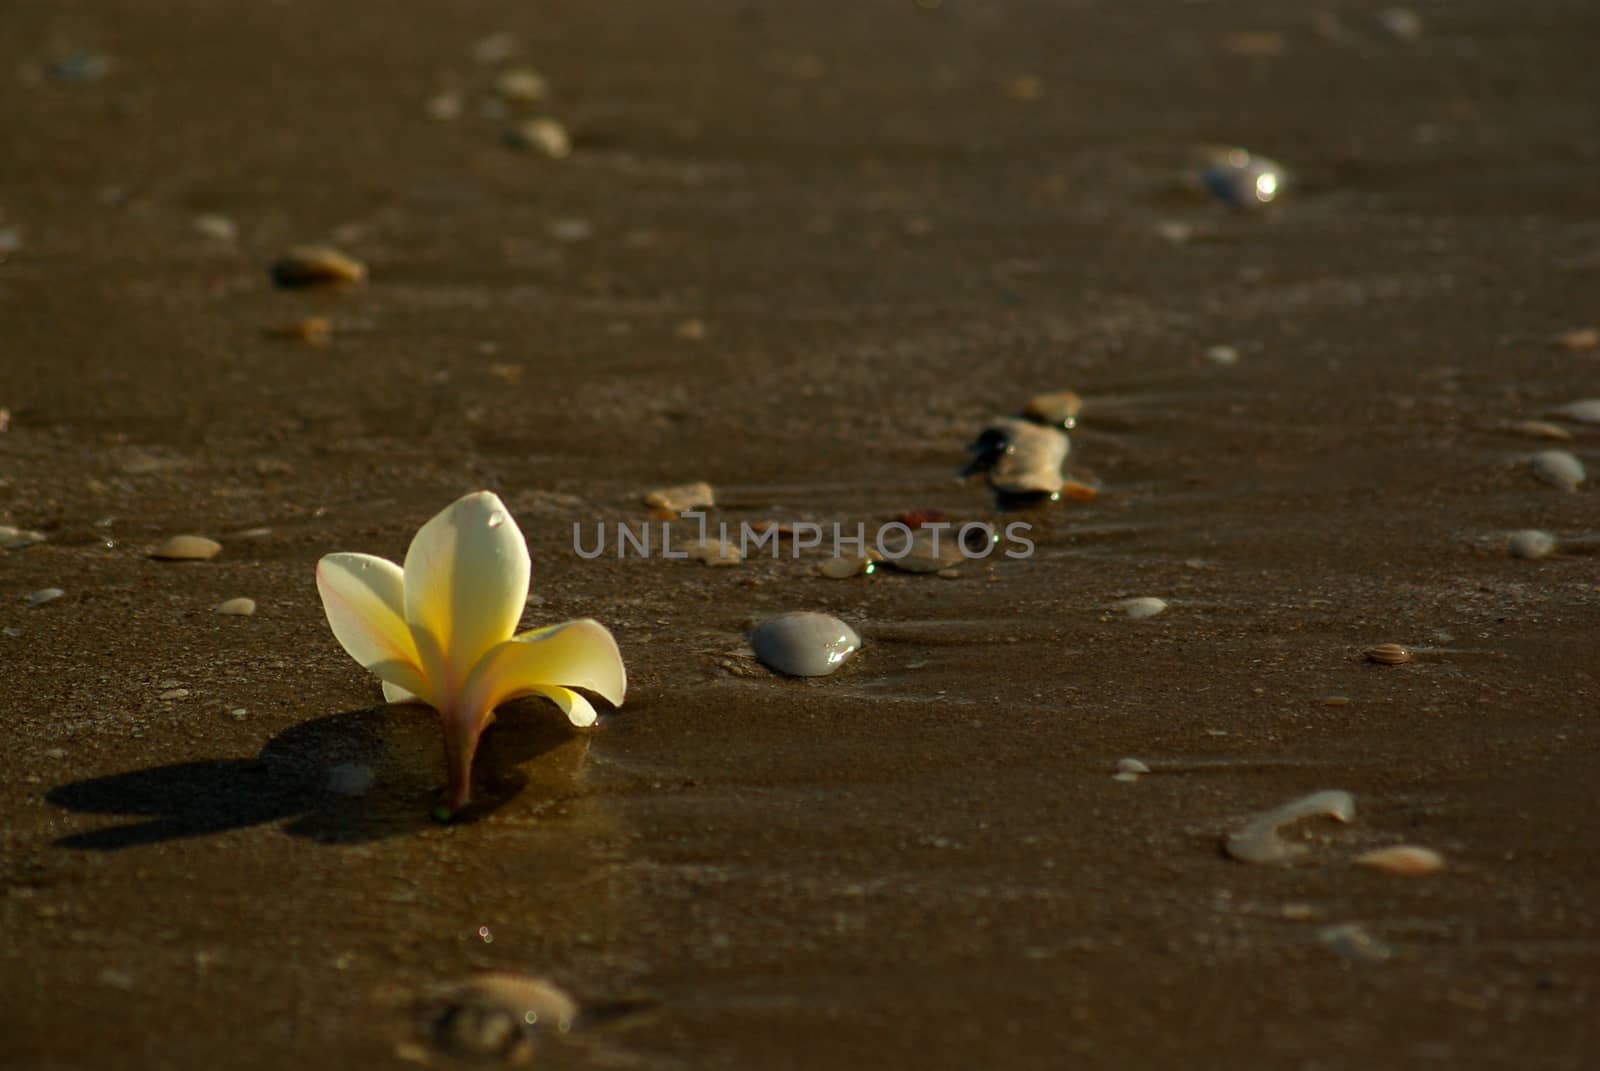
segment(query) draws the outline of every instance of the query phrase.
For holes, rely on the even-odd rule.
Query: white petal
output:
[[[556,703],[564,712],[573,726],[586,727],[593,724],[598,717],[594,708],[584,697],[569,689],[558,687],[542,687],[534,690],[536,694],[544,695]]]
[[[463,694],[463,707],[471,710],[490,709],[512,698],[536,692],[552,696],[573,718],[579,717],[565,700],[554,694],[580,688],[597,693],[614,705],[622,704],[626,689],[626,671],[613,635],[602,625],[591,619],[579,619],[522,634],[491,649],[472,671]],[[592,707],[587,718],[593,720]]]
[[[404,616],[412,630],[421,662],[441,701],[451,705],[471,669],[492,646],[511,637],[525,605],[531,567],[524,537],[499,498],[491,492],[478,492],[461,498],[422,526],[409,547],[404,565]]]
[[[322,557],[316,572],[317,585],[328,621],[337,640],[356,661],[386,681],[421,696],[428,692],[422,677],[417,649],[403,617],[403,582],[401,568],[386,560],[365,554],[339,553]]]
[[[382,681],[382,687],[384,699],[386,703],[395,705],[411,703],[420,703],[426,705],[418,696],[406,690],[387,681]]]

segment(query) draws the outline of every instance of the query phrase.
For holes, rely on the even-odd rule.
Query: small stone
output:
[[[1035,75],[1027,74],[1016,76],[1010,79],[1007,85],[1008,94],[1013,98],[1020,101],[1031,102],[1041,99],[1044,92],[1044,84],[1041,78]]]
[[[1038,394],[1029,399],[1023,410],[1024,417],[1037,423],[1067,430],[1074,428],[1083,404],[1081,397],[1071,389]]]
[[[704,321],[692,318],[681,322],[674,328],[674,334],[680,339],[687,341],[702,341],[706,338],[707,330]]]
[[[49,587],[34,591],[27,595],[24,600],[27,606],[36,607],[63,597],[66,592],[61,588]]]
[[[1117,772],[1138,775],[1151,773],[1149,766],[1137,758],[1123,758],[1117,762]]]
[[[1565,331],[1557,335],[1555,339],[1557,345],[1567,349],[1576,351],[1600,348],[1600,330],[1592,327],[1587,327]]]
[[[236,616],[249,616],[255,614],[256,604],[254,600],[247,597],[237,597],[225,601],[213,607],[213,612],[221,615]]]
[[[228,711],[229,715],[236,721],[242,721],[247,717],[248,713],[247,708],[233,708]]]
[[[1563,441],[1570,441],[1573,437],[1572,433],[1567,429],[1546,421],[1527,420],[1509,424],[1508,429],[1518,434],[1533,438],[1542,438]]]
[[[520,121],[507,130],[505,140],[510,147],[538,152],[552,159],[562,159],[570,156],[572,149],[571,138],[565,126],[554,118],[543,117]]]
[[[135,987],[135,983],[131,975],[124,971],[113,968],[104,968],[97,977],[100,983],[109,987],[125,991],[132,991]]]
[[[1240,356],[1238,351],[1235,347],[1228,345],[1215,345],[1205,349],[1205,355],[1208,360],[1220,366],[1232,366],[1237,364]]]
[[[1535,560],[1547,557],[1554,553],[1558,544],[1556,538],[1548,532],[1530,529],[1514,532],[1508,537],[1507,544],[1508,553],[1515,558],[1527,560]]]
[[[160,560],[205,560],[216,556],[222,548],[220,544],[208,538],[195,535],[178,535],[169,538],[152,551],[151,557]]]
[[[1576,491],[1586,481],[1586,471],[1581,461],[1569,452],[1561,450],[1546,450],[1531,455],[1528,459],[1529,468],[1538,480],[1567,491]]]
[[[727,566],[736,565],[744,559],[739,548],[731,543],[717,539],[693,540],[684,548],[689,558],[709,566]]]
[[[179,687],[166,690],[160,694],[159,699],[166,701],[174,701],[184,699],[190,695],[190,691],[185,688]]]
[[[110,59],[103,54],[86,50],[79,50],[68,54],[50,63],[45,72],[54,81],[64,84],[88,84],[100,81],[109,74],[112,66]]]
[[[830,579],[845,579],[874,572],[876,567],[872,560],[866,557],[837,556],[828,558],[817,565],[817,574]]]
[[[322,316],[310,316],[273,329],[268,333],[276,337],[315,346],[327,345],[332,340],[333,326],[329,319]]]
[[[16,227],[2,227],[0,231],[0,261],[21,249],[23,244],[23,238],[21,230]]]
[[[1586,399],[1571,403],[1556,410],[1558,414],[1579,422],[1589,424],[1600,424],[1600,399]]]
[[[428,99],[424,106],[426,114],[432,119],[442,122],[456,121],[461,115],[463,110],[463,100],[460,93],[452,91],[441,91]]]
[[[1055,427],[1045,427],[1027,420],[1000,418],[990,422],[967,447],[969,458],[962,475],[987,472],[990,485],[1001,497],[1022,498],[1055,498],[1065,481],[1060,468],[1070,451],[1070,440],[1065,432]]]
[[[0,525],[0,548],[7,550],[16,550],[47,541],[45,534],[35,531]]]
[[[548,93],[548,82],[539,72],[527,67],[520,67],[507,70],[496,77],[494,84],[495,91],[504,99],[521,104],[533,103],[544,99]]]
[[[1349,705],[1351,701],[1348,697],[1340,695],[1328,695],[1319,700],[1322,705],[1333,707],[1341,707]]]
[[[1394,666],[1412,662],[1415,656],[1408,648],[1396,643],[1383,643],[1369,649],[1364,653],[1367,660],[1377,664]]]
[[[1359,865],[1393,874],[1408,876],[1420,876],[1435,873],[1445,868],[1445,861],[1439,853],[1428,848],[1412,845],[1399,845],[1366,852],[1353,858],[1353,862]]]
[[[859,634],[844,622],[830,615],[811,612],[797,612],[780,615],[764,622],[751,633],[750,641],[757,658],[770,668],[787,675],[806,677],[827,675],[836,671],[861,644]]]
[[[515,35],[505,31],[497,31],[478,40],[472,46],[472,56],[476,62],[487,65],[502,62],[518,52],[521,46]]]
[[[1230,148],[1215,154],[1201,175],[1203,184],[1212,195],[1225,204],[1238,209],[1261,209],[1275,202],[1280,196],[1286,183],[1286,176],[1282,167],[1274,161],[1241,148]]]
[[[577,218],[565,218],[552,221],[548,226],[548,231],[553,238],[565,242],[575,242],[584,241],[593,236],[594,230],[593,226],[587,219]]]
[[[193,221],[194,228],[197,233],[209,239],[220,242],[234,242],[238,236],[238,228],[233,220],[218,214],[203,214],[195,217]]]
[[[342,285],[355,285],[364,282],[368,273],[363,263],[332,247],[317,245],[309,245],[295,248],[271,266],[270,272],[273,283],[282,288],[301,288]]]
[[[1146,619],[1160,615],[1167,610],[1168,605],[1164,600],[1154,597],[1136,597],[1122,600],[1116,604],[1117,608],[1121,609],[1126,616],[1134,620]]]
[[[707,483],[702,481],[693,483],[668,487],[649,492],[643,496],[643,501],[646,506],[675,513],[712,507],[715,503],[713,488]]]
[[[352,798],[362,796],[369,790],[375,779],[375,771],[371,766],[354,762],[340,764],[329,768],[327,772],[327,789],[337,795]]]
[[[22,629],[9,626],[0,629],[0,633],[11,638],[21,638],[24,634]]]
[[[1318,933],[1319,940],[1344,959],[1359,962],[1381,962],[1390,958],[1394,952],[1388,945],[1370,934],[1360,924],[1348,923],[1325,928]]]
[[[44,750],[43,754],[46,758],[55,759],[65,758],[68,753],[65,748],[57,747],[52,747]]]
[[[1423,34],[1423,21],[1417,13],[1407,8],[1396,7],[1383,10],[1377,14],[1377,22],[1390,36],[1400,41],[1411,42],[1418,40]]]

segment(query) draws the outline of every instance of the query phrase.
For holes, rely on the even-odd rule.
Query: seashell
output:
[[[1129,619],[1140,620],[1157,616],[1166,611],[1168,605],[1164,600],[1154,597],[1136,597],[1119,601],[1116,605]]]
[[[828,675],[836,671],[848,656],[861,646],[860,636],[849,625],[830,615],[812,612],[795,612],[777,616],[761,623],[751,634],[750,641],[757,658],[770,668],[787,675],[807,677]]]
[[[190,535],[177,535],[167,539],[151,553],[151,557],[160,560],[205,560],[216,556],[222,548],[220,543],[202,536]]]
[[[1354,798],[1349,792],[1338,790],[1325,790],[1297,799],[1255,818],[1242,829],[1226,838],[1224,848],[1230,857],[1242,862],[1265,865],[1288,864],[1306,853],[1305,845],[1286,843],[1279,834],[1281,827],[1308,817],[1323,816],[1347,823],[1353,820],[1355,812]]]
[[[571,138],[565,126],[554,118],[543,117],[520,121],[507,130],[505,140],[510,147],[538,152],[552,159],[562,159],[570,156],[572,149]]]
[[[542,75],[531,68],[522,67],[506,70],[497,76],[494,82],[495,91],[504,99],[519,103],[533,103],[543,99],[548,93],[548,83]]]
[[[666,510],[676,514],[691,510],[708,508],[716,504],[713,489],[708,483],[702,481],[693,483],[662,488],[646,493],[643,497],[644,504],[654,509]]]
[[[1222,366],[1232,366],[1238,363],[1240,356],[1239,351],[1231,345],[1216,345],[1208,347],[1205,351],[1206,358],[1213,363]]]
[[[1555,412],[1570,419],[1583,423],[1594,424],[1600,424],[1600,399],[1584,399],[1558,408]]]
[[[26,605],[30,607],[36,607],[65,596],[64,590],[56,587],[49,587],[34,591],[27,595],[24,600]]]
[[[1556,344],[1564,348],[1572,350],[1587,350],[1600,348],[1600,329],[1590,327],[1566,330],[1555,337]]]
[[[46,537],[41,532],[0,525],[0,549],[15,550],[46,541]]]
[[[1571,432],[1564,428],[1549,422],[1534,420],[1528,420],[1513,423],[1508,425],[1508,429],[1518,434],[1533,438],[1541,438],[1565,441],[1570,440],[1574,437]]]
[[[923,574],[936,573],[960,563],[964,558],[958,533],[953,529],[940,530],[921,528],[915,530],[906,553],[898,556],[888,553],[883,556],[884,562],[903,572]],[[883,540],[880,535],[880,548],[894,542],[888,549],[900,550],[900,544],[891,540]]]
[[[817,566],[817,574],[830,579],[845,579],[860,575],[867,575],[875,572],[876,564],[868,557],[837,556],[826,559]]]
[[[531,1056],[539,1033],[550,1030],[565,1034],[577,1023],[581,1010],[577,1002],[561,988],[542,978],[499,970],[435,992],[425,1006],[423,1025],[425,1034],[439,1047],[451,1053],[479,1058],[498,1057],[510,1063],[525,1063]]]
[[[1151,772],[1147,764],[1135,758],[1123,758],[1118,761],[1117,766],[1118,773],[1138,775],[1147,774]]]
[[[234,242],[239,234],[237,224],[230,218],[217,214],[202,214],[195,217],[192,222],[196,232],[209,239],[220,242]]]
[[[710,566],[729,566],[739,564],[743,559],[743,555],[738,547],[728,542],[718,539],[692,540],[685,548],[688,558]]]
[[[213,612],[221,615],[232,616],[248,616],[253,615],[256,609],[256,604],[254,600],[247,597],[239,597],[227,600],[215,606]]]
[[[1376,21],[1389,35],[1397,40],[1409,42],[1419,39],[1423,32],[1423,21],[1417,13],[1407,8],[1396,7],[1385,9],[1377,14]]]
[[[281,326],[268,331],[272,336],[316,346],[326,345],[332,338],[333,330],[331,322],[324,316],[311,316]]]
[[[1214,155],[1202,173],[1201,180],[1207,191],[1225,204],[1238,209],[1260,209],[1276,201],[1286,185],[1287,176],[1283,168],[1274,161],[1241,148],[1228,148]]]
[[[1318,932],[1318,939],[1342,958],[1357,962],[1382,962],[1392,957],[1393,951],[1386,943],[1374,937],[1357,923],[1346,923],[1325,928]]]
[[[1413,661],[1415,656],[1407,647],[1394,643],[1383,643],[1368,649],[1364,653],[1367,660],[1382,665],[1399,665],[1408,663]]]
[[[1023,409],[1023,417],[1043,425],[1069,430],[1075,427],[1082,407],[1082,398],[1072,390],[1060,390],[1036,395],[1028,400]]]
[[[367,268],[363,263],[329,246],[313,245],[298,247],[272,265],[270,271],[273,282],[281,288],[300,288],[335,285],[354,285],[364,282],[367,276]]]
[[[1366,852],[1352,859],[1355,864],[1390,873],[1407,876],[1419,876],[1438,872],[1445,867],[1444,859],[1439,853],[1424,847],[1413,845],[1399,845]]]
[[[1513,533],[1508,537],[1507,544],[1508,553],[1515,558],[1530,560],[1546,558],[1556,550],[1557,540],[1552,534],[1539,530],[1522,530]]]
[[[1055,496],[1064,484],[1060,468],[1070,451],[1070,440],[1064,431],[1013,418],[1002,418],[990,422],[968,448],[969,461],[962,474],[987,472],[991,487],[1003,495],[1024,496]]]
[[[1528,458],[1528,463],[1533,474],[1542,481],[1568,491],[1576,491],[1586,479],[1586,472],[1580,460],[1569,452],[1560,450],[1548,450],[1535,453]]]

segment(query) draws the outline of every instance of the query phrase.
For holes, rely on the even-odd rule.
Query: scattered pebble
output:
[[[1276,162],[1241,148],[1231,148],[1215,155],[1202,173],[1202,181],[1206,189],[1217,199],[1234,208],[1245,209],[1261,209],[1277,200],[1286,182],[1285,171]]]
[[[100,983],[109,987],[126,991],[132,991],[135,987],[134,979],[125,971],[109,967],[102,970],[97,977]]]
[[[593,236],[594,230],[592,223],[586,219],[570,217],[551,221],[547,229],[551,236],[559,241],[570,242],[584,241]]]
[[[54,587],[50,587],[37,590],[25,596],[25,604],[30,607],[36,607],[60,598],[65,595],[65,590]]]
[[[960,564],[964,558],[957,531],[953,529],[939,530],[918,527],[913,533],[907,552],[899,557],[884,554],[884,562],[902,572],[917,574],[939,573]],[[903,544],[891,537],[884,543],[892,543],[891,549],[898,551]]]
[[[540,1031],[569,1032],[578,1021],[581,1008],[571,996],[551,982],[530,975],[496,970],[436,992],[424,1008],[423,1032],[439,1047],[454,1054],[477,1058],[496,1057],[512,1065],[530,1061]]]
[[[1563,441],[1570,441],[1573,437],[1572,433],[1563,427],[1546,421],[1527,420],[1512,423],[1508,426],[1511,431],[1532,438],[1542,438]]]
[[[298,247],[274,263],[270,269],[271,278],[276,285],[283,288],[302,288],[335,285],[354,285],[364,282],[368,274],[365,264],[330,246],[311,245]]]
[[[495,91],[504,99],[517,103],[530,104],[544,99],[548,93],[548,83],[542,75],[531,68],[521,67],[507,70],[496,77],[494,84]]]
[[[1083,404],[1080,395],[1070,390],[1064,390],[1038,394],[1028,400],[1023,410],[1023,417],[1040,424],[1070,430],[1075,427]]]
[[[1556,410],[1558,414],[1582,423],[1593,424],[1600,424],[1600,399],[1586,399],[1571,403]]]
[[[698,561],[709,566],[734,566],[743,560],[743,555],[738,547],[729,542],[718,539],[693,540],[684,548],[690,560]]]
[[[751,634],[750,641],[757,658],[771,669],[793,676],[809,677],[832,674],[861,644],[860,636],[849,625],[830,615],[812,612],[795,612],[780,615],[763,622]]]
[[[705,322],[696,318],[692,318],[679,322],[674,329],[674,334],[680,339],[687,341],[702,341],[706,338],[707,330]]]
[[[1399,845],[1366,852],[1352,859],[1355,864],[1390,873],[1407,876],[1419,876],[1435,873],[1445,868],[1444,858],[1437,852],[1424,847],[1412,845]]]
[[[328,318],[321,316],[311,316],[281,326],[268,331],[272,336],[315,346],[326,345],[332,340],[333,326]]]
[[[0,525],[0,548],[7,550],[16,550],[47,541],[45,535],[37,531]]]
[[[204,237],[220,242],[234,242],[238,236],[238,228],[233,220],[218,214],[204,214],[194,217],[193,224],[195,231]]]
[[[1401,645],[1393,642],[1380,644],[1368,649],[1364,653],[1367,660],[1377,664],[1394,666],[1412,662],[1415,657],[1412,651]]]
[[[1546,450],[1535,453],[1528,458],[1528,464],[1533,474],[1541,481],[1568,491],[1575,491],[1586,481],[1586,472],[1580,460],[1569,452],[1561,450]]]
[[[109,74],[112,66],[110,59],[102,53],[79,49],[50,63],[46,69],[47,75],[54,81],[64,84],[89,84],[100,81]]]
[[[334,794],[352,798],[362,796],[369,790],[375,779],[375,770],[369,765],[351,762],[330,767],[327,772],[327,789]]]
[[[20,250],[23,244],[23,239],[21,229],[14,227],[0,228],[0,260]]]
[[[1547,557],[1556,551],[1557,541],[1553,534],[1540,530],[1530,530],[1515,531],[1508,537],[1507,548],[1510,556],[1520,559],[1535,560]]]
[[[1064,482],[1060,469],[1070,451],[1070,441],[1065,432],[1052,427],[1044,427],[1026,420],[1002,418],[990,422],[967,448],[969,459],[963,475],[987,471],[990,486],[1002,496],[1023,497],[1057,496]]]
[[[668,510],[675,513],[712,507],[715,503],[713,488],[707,483],[702,481],[693,483],[668,487],[649,492],[643,496],[643,501],[646,506],[656,509]]]
[[[1225,850],[1230,857],[1242,862],[1265,865],[1280,865],[1292,862],[1307,852],[1305,846],[1284,841],[1279,832],[1280,828],[1308,817],[1321,816],[1347,823],[1353,820],[1355,812],[1354,798],[1349,792],[1338,790],[1325,790],[1297,799],[1255,818],[1242,829],[1226,837]]]
[[[1240,356],[1239,351],[1231,345],[1215,345],[1205,349],[1205,355],[1208,360],[1220,366],[1232,366],[1238,363]]]
[[[225,601],[215,606],[212,610],[217,614],[233,616],[249,616],[255,614],[256,604],[254,600],[247,597],[237,597]]]
[[[174,701],[184,699],[190,695],[190,691],[186,688],[180,687],[166,689],[159,696],[160,699],[166,701]]]
[[[216,556],[222,548],[220,543],[205,537],[194,535],[177,535],[167,539],[151,553],[151,557],[160,560],[205,560]]]
[[[538,152],[552,159],[562,159],[570,156],[572,149],[570,135],[562,123],[552,118],[541,117],[521,121],[511,126],[506,132],[505,141],[510,147]]]
[[[1162,599],[1155,597],[1136,597],[1119,601],[1116,605],[1129,619],[1140,620],[1158,616],[1167,610],[1168,604]]]
[[[1555,337],[1556,344],[1564,348],[1572,350],[1587,350],[1600,348],[1600,329],[1589,327],[1563,331]]]
[[[1369,934],[1361,925],[1354,922],[1323,928],[1318,934],[1318,939],[1342,958],[1357,962],[1382,962],[1392,957],[1392,950],[1387,944]]]
[[[1423,32],[1423,21],[1417,13],[1407,8],[1396,7],[1385,9],[1377,14],[1377,22],[1389,35],[1397,40],[1412,42],[1419,39]]]
[[[825,560],[817,565],[817,574],[830,579],[844,579],[874,573],[877,564],[868,557],[836,556]]]
[[[505,31],[498,31],[482,38],[472,45],[472,56],[476,62],[487,65],[502,62],[517,53],[520,48],[520,43],[514,35]]]
[[[453,91],[441,91],[428,99],[424,106],[426,114],[435,121],[448,122],[459,119],[463,111],[464,103],[460,93]]]
[[[1121,758],[1117,764],[1118,773],[1130,773],[1136,775],[1149,774],[1151,771],[1147,764],[1135,758]]]

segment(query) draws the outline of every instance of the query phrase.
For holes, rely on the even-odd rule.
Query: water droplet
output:
[[[489,518],[486,526],[492,529],[500,527],[506,520],[506,514],[501,511],[495,511]]]

